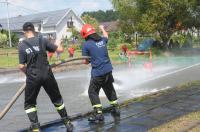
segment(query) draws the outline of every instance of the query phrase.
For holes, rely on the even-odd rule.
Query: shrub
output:
[[[8,39],[6,34],[0,33],[0,48],[3,48],[7,46],[7,41]]]

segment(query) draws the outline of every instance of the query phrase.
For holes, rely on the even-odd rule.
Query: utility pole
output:
[[[72,29],[72,40],[73,40],[72,42],[74,45],[75,41],[74,34],[73,25],[74,27],[73,23],[72,16],[71,17],[70,25]]]
[[[7,12],[7,24],[8,30],[9,42],[9,46],[12,47],[11,35],[10,28],[9,14],[9,10],[8,6],[9,6],[8,0],[6,0]]]
[[[136,32],[135,35],[136,47],[137,49],[138,47],[138,32]]]

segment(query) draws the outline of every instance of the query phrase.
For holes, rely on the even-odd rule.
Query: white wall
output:
[[[73,16],[74,25],[77,31],[80,31],[82,27],[83,23],[84,24],[82,20],[81,22],[81,19],[72,11],[68,14],[72,16]]]
[[[56,30],[56,34],[57,32],[56,37],[56,43],[59,44],[62,38],[67,36],[68,38],[72,35],[71,31],[70,33],[67,27],[67,21],[71,20],[71,16],[74,23],[74,26],[76,30],[80,31],[80,28],[81,30],[83,24],[81,20],[80,22],[80,20],[75,14],[73,11],[70,11],[64,19],[57,25]]]
[[[56,31],[56,28],[53,26],[49,27],[42,27],[41,30],[42,33],[51,33]]]

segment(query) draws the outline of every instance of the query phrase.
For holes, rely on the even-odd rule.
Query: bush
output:
[[[12,45],[13,47],[17,47],[19,40],[19,39],[16,33],[11,33],[11,37]],[[9,40],[9,35],[8,31],[4,30],[2,30],[1,33],[5,35],[6,35],[7,39],[8,42]],[[5,47],[7,43],[6,41],[5,45]]]
[[[118,45],[124,42],[124,36],[122,32],[110,32],[109,35],[108,48],[113,49],[113,50],[118,47]]]
[[[19,42],[19,38],[18,38],[17,34],[13,33],[11,35],[12,45],[13,47],[17,47]]]
[[[81,50],[81,45],[79,44],[75,44],[71,45],[75,50]]]
[[[174,34],[171,38],[172,40],[178,44],[180,45],[177,47],[187,47],[187,35],[186,35],[182,33],[177,33],[179,34]]]
[[[163,51],[162,49],[158,48],[154,48],[156,47],[152,48],[152,51],[153,55],[157,55],[158,56],[159,54],[160,56]]]
[[[114,38],[109,38],[108,44],[108,48],[111,49],[115,50],[114,49],[116,48],[119,43],[120,42],[116,39]]]
[[[7,46],[7,41],[8,39],[6,34],[0,33],[0,48],[3,48]]]

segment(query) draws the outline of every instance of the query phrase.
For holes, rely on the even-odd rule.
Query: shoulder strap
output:
[[[36,51],[35,50],[30,43],[25,40],[23,41],[33,52],[33,54],[36,54]]]
[[[39,45],[40,53],[43,49],[42,42],[42,38],[43,37],[39,36]]]
[[[33,54],[36,54],[36,51],[33,47],[28,41],[24,40],[23,42],[33,51]],[[44,51],[42,44],[42,37],[40,35],[39,40],[39,47],[41,53],[43,49]]]
[[[39,43],[40,53],[46,53],[46,48],[44,47],[43,38],[42,36],[39,36]]]

